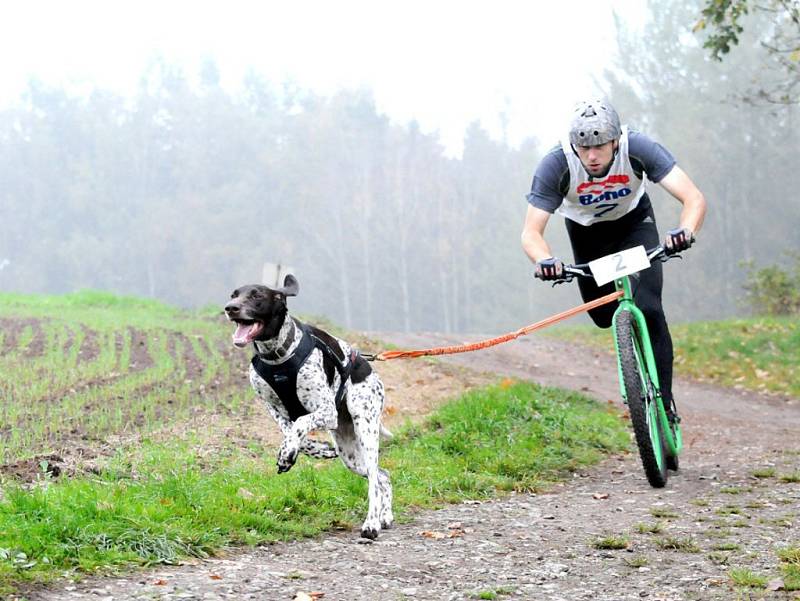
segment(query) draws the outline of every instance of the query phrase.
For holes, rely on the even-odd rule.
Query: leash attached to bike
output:
[[[383,361],[392,359],[463,353],[484,349],[509,341],[559,322],[575,315],[618,300],[623,294],[619,291],[610,294],[557,314],[540,321],[504,335],[474,343],[417,350],[398,350],[384,351],[374,354],[360,353],[367,361]]]

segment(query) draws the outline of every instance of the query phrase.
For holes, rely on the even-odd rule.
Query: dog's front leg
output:
[[[284,437],[290,436],[293,424],[290,419],[286,417],[275,407],[273,403],[267,402],[265,404],[268,411],[279,427]]]
[[[316,411],[296,419],[291,430],[284,440],[279,450],[277,464],[279,473],[286,472],[293,466],[309,432],[314,430],[335,428],[337,423],[337,416],[332,394],[330,404],[326,403]]]
[[[279,450],[277,465],[279,474],[288,471],[294,464],[307,436],[311,431],[325,429],[331,430],[336,428],[338,420],[334,393],[328,385],[322,369],[305,369],[313,367],[310,361],[298,372],[298,398],[303,405],[310,413],[300,417],[292,424],[291,430],[287,434]]]

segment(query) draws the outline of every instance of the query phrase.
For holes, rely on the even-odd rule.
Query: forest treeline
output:
[[[344,90],[328,97],[249,75],[235,94],[221,87],[219,70],[210,60],[197,78],[166,61],[157,59],[142,77],[138,92],[130,98],[99,90],[82,97],[33,80],[17,105],[0,111],[0,290],[59,293],[87,287],[152,297],[187,306],[222,304],[232,287],[260,279],[264,261],[293,266],[301,284],[296,308],[356,328],[490,332],[520,326],[578,303],[577,290],[564,285],[554,289],[536,281],[518,242],[535,163],[557,141],[530,139],[516,147],[492,138],[477,121],[465,131],[463,156],[448,157],[436,134],[425,133],[414,123],[399,124],[380,113],[368,90]],[[733,97],[763,65],[756,47],[742,46],[723,66],[708,59],[690,31],[699,2],[670,3],[669,7],[650,2],[651,17],[644,31],[627,31],[620,23],[618,64],[597,77],[627,123],[661,141],[706,194],[710,214],[696,246],[681,265],[667,265],[667,312],[679,319],[723,317],[742,311],[743,260],[763,265],[780,260],[783,250],[799,247],[800,204],[793,196],[800,128],[796,106],[767,107],[744,104]],[[679,204],[657,190],[652,195],[662,231],[677,224]],[[547,229],[557,253],[570,259],[559,217]]]

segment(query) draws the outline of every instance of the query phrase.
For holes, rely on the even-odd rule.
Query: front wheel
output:
[[[668,475],[665,442],[660,425],[655,388],[647,370],[642,347],[642,340],[635,321],[630,311],[623,310],[618,313],[616,321],[616,336],[622,377],[631,419],[639,452],[647,479],[653,487],[660,488],[666,485]]]

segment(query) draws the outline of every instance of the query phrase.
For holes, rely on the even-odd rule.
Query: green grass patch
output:
[[[276,475],[272,452],[256,458],[233,447],[213,456],[205,456],[189,441],[168,443],[143,443],[135,450],[123,449],[107,471],[94,479],[65,479],[28,489],[6,482],[0,506],[0,585],[10,588],[22,581],[45,581],[67,571],[95,572],[122,567],[175,563],[184,557],[204,557],[229,544],[253,544],[311,536],[333,528],[358,526],[366,513],[366,481],[349,472],[338,462],[315,462],[303,456],[289,474]],[[383,450],[381,464],[392,473],[395,512],[401,520],[415,508],[432,507],[459,500],[492,497],[500,491],[534,491],[563,474],[629,447],[629,435],[617,413],[580,395],[555,389],[519,383],[474,391],[442,407],[426,423],[401,431]]]
[[[655,543],[657,547],[663,550],[671,550],[688,553],[699,553],[700,549],[694,541],[690,538],[665,537],[663,538],[656,539]]]
[[[654,517],[662,519],[674,519],[679,517],[679,514],[671,509],[666,508],[662,507],[654,507],[649,510],[651,515]]]
[[[631,546],[631,542],[629,538],[624,536],[611,535],[594,539],[591,544],[595,549],[606,550],[615,550],[626,549]]]
[[[514,589],[510,587],[500,587],[495,589],[489,589],[478,591],[471,596],[476,599],[487,600],[494,600],[506,595],[513,595]]]
[[[752,476],[756,478],[761,479],[771,478],[775,476],[776,472],[775,468],[770,467],[768,468],[763,468],[752,471]]]
[[[780,560],[780,566],[784,584],[785,591],[796,591],[800,590],[800,546],[796,545],[782,549],[778,551],[778,556]]]
[[[648,565],[649,561],[647,557],[642,555],[640,555],[627,558],[623,558],[623,562],[629,567],[634,568],[639,568]]]
[[[796,317],[758,317],[754,318],[670,325],[675,351],[674,369],[677,374],[732,387],[782,394],[800,399],[800,319]],[[613,351],[613,342],[610,333],[590,326],[553,328],[552,335]]]
[[[636,532],[644,534],[654,534],[659,533],[663,531],[664,527],[663,523],[659,522],[654,523],[639,523],[635,526]]]
[[[719,492],[723,494],[736,495],[740,494],[744,492],[750,492],[752,489],[745,489],[740,487],[733,486],[729,487],[723,487],[719,489]]]
[[[716,514],[724,516],[731,515],[739,515],[743,513],[742,508],[735,505],[727,504],[715,510]]]
[[[780,481],[786,483],[796,483],[800,482],[800,471],[795,471],[795,472],[783,474],[780,475],[779,478]]]
[[[729,576],[734,585],[741,587],[764,589],[767,585],[767,577],[759,575],[749,569],[741,568],[737,568],[729,570]]]
[[[732,551],[741,549],[739,544],[733,543],[727,542],[729,543],[721,543],[713,545],[713,549],[717,551]]]

